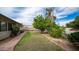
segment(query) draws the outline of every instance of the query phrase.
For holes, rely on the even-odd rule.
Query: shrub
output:
[[[63,31],[61,27],[57,25],[53,25],[52,27],[48,28],[48,33],[53,37],[58,38],[62,37],[62,33]]]
[[[21,29],[17,26],[15,24],[12,28],[12,33],[15,37],[17,35],[20,30]]]
[[[68,35],[68,40],[73,43],[78,42],[79,42],[79,32],[75,32]]]

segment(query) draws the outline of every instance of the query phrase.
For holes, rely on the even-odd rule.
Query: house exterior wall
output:
[[[1,32],[0,33],[0,40],[2,40],[9,37],[11,33],[11,31],[3,31]]]
[[[21,27],[23,25],[19,23],[5,16],[1,14],[0,15],[0,40],[4,39],[10,36],[11,34],[12,26],[17,25],[19,27]],[[5,24],[4,25],[4,23],[5,23]]]

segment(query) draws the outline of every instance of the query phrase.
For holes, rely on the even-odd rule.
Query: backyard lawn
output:
[[[25,34],[21,39],[17,45],[16,45],[14,50],[17,51],[62,51],[63,49],[51,42],[46,38],[41,35],[41,33],[33,32],[26,32]]]

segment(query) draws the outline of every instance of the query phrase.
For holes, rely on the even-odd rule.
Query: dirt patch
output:
[[[71,43],[65,40],[61,39],[57,39],[52,37],[47,34],[41,34],[45,37],[49,39],[47,40],[49,40],[62,48],[67,51],[75,51],[76,50]]]

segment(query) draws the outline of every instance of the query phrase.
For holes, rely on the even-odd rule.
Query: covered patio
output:
[[[11,35],[12,27],[15,25],[20,28],[22,27],[22,24],[15,21],[9,18],[8,17],[1,14],[0,15],[0,40],[4,39],[10,36]]]

